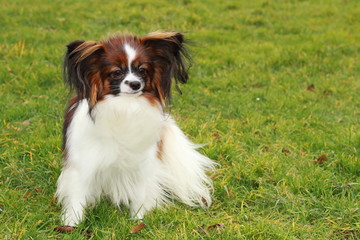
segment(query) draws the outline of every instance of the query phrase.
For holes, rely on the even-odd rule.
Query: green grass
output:
[[[138,223],[129,219],[128,209],[116,209],[104,200],[94,209],[88,211],[87,218],[79,228],[93,231],[95,239],[358,239],[360,235],[360,64],[360,4],[355,0],[294,0],[214,1],[208,0],[160,1],[90,1],[2,0],[0,4],[0,185],[0,239],[86,239],[80,229],[68,235],[52,231],[60,222],[60,208],[53,199],[56,181],[61,169],[61,130],[63,113],[68,95],[62,81],[61,66],[66,43],[76,39],[95,40],[114,31],[127,31],[142,35],[158,29],[183,31],[194,43],[191,49],[195,64],[191,70],[189,84],[181,86],[184,95],[174,94],[172,113],[184,131],[197,143],[209,143],[201,151],[221,164],[212,175],[215,189],[213,205],[207,210],[189,208],[179,203],[147,214],[144,221],[147,225],[141,232],[130,234],[130,229]],[[324,153],[329,160],[321,164],[314,164],[314,160]],[[225,228],[208,230],[208,227],[222,222]],[[313,91],[306,90],[312,83],[315,87]]]

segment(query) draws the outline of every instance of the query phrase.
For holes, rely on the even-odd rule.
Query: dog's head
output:
[[[88,99],[91,108],[105,96],[110,94],[114,95],[133,94],[140,95],[144,93],[149,93],[163,105],[169,100],[171,87],[172,78],[181,83],[185,83],[188,78],[188,64],[190,60],[186,50],[184,36],[177,32],[168,32],[158,31],[149,34],[141,38],[131,35],[115,35],[103,41],[74,41],[67,45],[67,51],[64,62],[64,69],[65,81],[69,84],[71,88],[76,90],[78,99]]]

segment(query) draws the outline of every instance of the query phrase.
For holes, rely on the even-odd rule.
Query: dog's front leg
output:
[[[137,181],[135,185],[134,194],[130,201],[130,213],[132,218],[137,219],[143,219],[145,213],[156,207],[161,206],[165,203],[166,199],[164,191],[159,181],[163,178],[163,175],[162,169],[157,161],[154,157],[143,163],[141,167],[137,173],[138,174]]]
[[[90,195],[90,181],[82,176],[81,171],[72,166],[65,166],[58,180],[58,186],[56,194],[59,202],[63,206],[62,219],[64,226],[75,226],[83,220],[84,210],[87,205],[87,199]]]

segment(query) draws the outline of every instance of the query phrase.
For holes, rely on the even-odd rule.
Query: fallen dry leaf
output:
[[[221,229],[225,228],[225,224],[221,223],[216,224],[212,225],[211,225],[205,228],[205,226],[203,225],[195,229],[197,232],[202,233],[207,233],[207,231],[214,229],[216,229],[220,235],[220,233]]]
[[[73,231],[75,228],[76,227],[70,226],[58,226],[60,227],[57,227],[53,230],[63,233],[65,233]]]
[[[321,164],[327,161],[328,161],[327,156],[324,154],[320,156],[313,162],[316,164]]]
[[[216,224],[212,225],[207,228],[208,230],[213,229],[221,229],[225,227],[225,224],[221,223]]]
[[[146,225],[145,223],[141,222],[141,223],[136,226],[135,226],[131,229],[130,233],[136,233],[142,230]]]
[[[218,133],[214,133],[213,136],[216,140],[217,139],[221,137],[222,135]]]
[[[360,183],[355,183],[351,182],[353,183],[349,183],[344,186],[349,187],[351,187]]]
[[[308,88],[305,88],[309,91],[313,91],[315,89],[315,85],[313,84],[310,85],[306,87]]]
[[[289,149],[285,148],[283,148],[282,151],[282,153],[286,155],[290,155],[290,153],[291,153]]]
[[[26,120],[21,123],[21,124],[25,126],[28,126],[30,124],[30,120]]]
[[[58,226],[60,227],[56,227],[54,230],[61,233],[68,233],[73,231],[77,228],[76,227],[70,226]],[[89,238],[93,236],[93,232],[87,230],[83,230],[82,233],[83,234],[87,237],[89,237]]]
[[[89,238],[93,236],[93,232],[87,230],[82,233],[87,237],[89,237]]]

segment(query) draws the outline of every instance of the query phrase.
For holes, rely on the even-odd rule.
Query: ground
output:
[[[360,40],[360,4],[354,0],[312,0],[196,1],[192,0],[176,1],[88,1],[2,0],[1,4],[0,69],[0,239],[86,239],[83,229],[91,231],[94,239],[358,239],[360,228],[360,133],[360,70],[359,66]],[[52,230],[60,224],[60,208],[53,197],[61,167],[61,131],[64,108],[69,95],[62,81],[62,62],[66,44],[73,40],[97,40],[111,32],[131,32],[142,35],[160,29],[182,31],[191,41],[190,47],[193,60],[189,83],[181,86],[182,95],[174,91],[171,112],[183,130],[194,142],[207,144],[200,151],[221,164],[210,174],[214,182],[213,205],[207,210],[191,208],[178,203],[149,213],[144,220],[146,227],[134,234],[129,231],[139,223],[130,219],[127,209],[116,209],[105,200],[87,214],[87,219],[72,234],[61,234]]]

